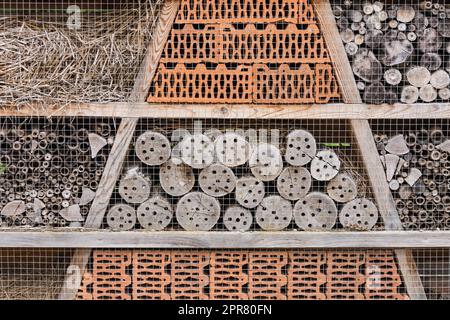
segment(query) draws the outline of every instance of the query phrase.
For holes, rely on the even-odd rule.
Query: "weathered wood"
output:
[[[145,229],[152,231],[160,231],[167,227],[172,221],[173,215],[173,209],[170,203],[166,198],[159,194],[154,194],[151,198],[144,202],[137,208],[136,214],[140,225]]]
[[[266,143],[259,143],[254,149],[252,153],[248,162],[252,173],[255,177],[262,181],[270,181],[274,180],[278,177],[281,172],[283,168],[283,161],[280,150],[274,145]]]
[[[341,164],[339,158],[334,151],[330,150],[322,150],[317,153],[315,158],[311,161],[311,176],[315,179],[319,181],[329,181],[335,177],[339,172]]]
[[[433,102],[437,97],[437,92],[435,88],[430,84],[427,84],[419,89],[419,96],[422,101],[427,102]]]
[[[224,214],[223,219],[225,227],[230,231],[239,231],[241,232],[248,231],[252,225],[253,221],[253,217],[251,212],[247,209],[237,205],[227,208]]]
[[[214,141],[216,155],[219,162],[229,167],[234,167],[242,165],[248,161],[251,153],[251,149],[250,145],[242,135],[232,132],[228,132],[220,135]]]
[[[222,164],[213,164],[203,169],[200,173],[198,178],[200,187],[203,192],[211,196],[217,197],[221,197],[226,195],[230,193],[235,189],[236,183],[236,177],[234,173],[231,169],[226,166]]]
[[[320,230],[330,230],[335,225],[337,217],[337,208],[333,200],[325,194],[318,192],[312,192],[302,199],[299,200],[295,203],[293,211],[294,219],[297,226],[303,230],[309,231]]]
[[[412,86],[419,87],[419,88],[424,86],[429,83],[431,78],[431,74],[429,70],[427,68],[419,66],[417,66],[409,69],[406,73],[406,77],[408,81]]]
[[[97,134],[93,133],[89,133],[88,135],[89,143],[91,151],[91,157],[94,158],[95,158],[100,150],[107,145],[107,140]]]
[[[400,100],[404,103],[411,104],[415,103],[418,100],[419,96],[419,91],[417,87],[413,86],[405,86],[402,91]]]
[[[303,130],[292,130],[287,136],[285,156],[285,159],[288,164],[295,166],[301,166],[305,165],[311,161],[315,157],[317,150],[317,146],[316,141],[313,135],[307,131]]]
[[[219,219],[221,211],[220,204],[218,200],[206,194],[199,192],[192,192],[185,195],[178,201],[176,211],[176,219],[182,228],[188,231],[208,231],[214,227]]]
[[[406,143],[404,136],[401,134],[395,136],[390,139],[389,140],[385,147],[385,150],[390,153],[396,155],[403,155],[409,152],[409,149]]]
[[[237,180],[236,185],[236,189],[235,193],[236,201],[242,206],[246,208],[253,208],[257,207],[265,196],[265,187],[263,182],[254,177],[248,176],[250,177],[242,177]]]
[[[190,166],[195,169],[201,169],[205,168],[214,162],[215,156],[214,147],[214,143],[205,135],[200,133],[196,133],[185,137],[181,143],[181,158],[184,163]]]
[[[387,70],[386,70],[384,74],[384,78],[387,83],[391,85],[397,85],[401,82],[402,78],[402,74],[401,73],[398,69],[392,68]]]
[[[174,161],[170,160],[164,164],[160,168],[159,177],[161,186],[165,192],[172,196],[181,196],[185,194],[190,191],[193,187],[195,183],[195,177],[192,168],[183,163],[179,164],[174,163]]]
[[[133,229],[136,223],[136,212],[134,208],[128,205],[124,204],[117,204],[110,209],[106,217],[107,223],[110,228],[115,231],[125,231]]]
[[[151,182],[149,178],[144,176],[141,172],[139,172],[137,167],[130,169],[120,181],[118,191],[121,197],[127,202],[133,204],[137,204],[141,203],[145,201],[149,198],[150,194],[151,186]]]
[[[255,219],[257,223],[263,230],[272,231],[278,231],[282,230],[287,227],[290,223],[292,219],[292,207],[291,202],[279,196],[270,196],[263,199],[256,209],[255,215]]]
[[[137,139],[135,145],[135,149],[137,157],[144,163],[151,166],[161,165],[169,159],[171,155],[171,147],[170,142],[167,137],[160,133],[152,131],[147,131],[140,135]]]
[[[337,202],[342,203],[348,202],[356,198],[357,194],[357,187],[355,182],[353,178],[349,174],[345,173],[339,174],[328,183],[327,188],[327,193],[333,200]]]
[[[80,210],[80,206],[77,204],[73,205],[72,205],[66,208],[63,208],[59,213],[64,219],[70,222],[79,222],[84,221],[84,217],[81,215]]]
[[[297,200],[307,195],[311,187],[311,175],[307,169],[302,167],[286,167],[279,176],[277,180],[277,190],[280,195],[284,198],[288,200]]]
[[[375,225],[378,220],[378,210],[373,202],[365,198],[357,198],[345,204],[341,210],[339,214],[339,220],[343,227],[345,228],[357,230],[370,230]]]

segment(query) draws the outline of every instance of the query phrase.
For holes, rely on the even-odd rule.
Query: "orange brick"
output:
[[[166,291],[167,286],[170,285],[170,274],[166,271],[170,263],[170,251],[152,250],[133,250],[132,291],[132,298],[137,300],[146,299],[151,299],[166,300],[170,299],[170,295]]]
[[[209,282],[209,277],[206,272],[206,268],[209,264],[209,252],[205,251],[186,251],[180,250],[171,252],[171,299],[208,299],[205,288]]]
[[[310,0],[299,0],[299,19],[298,23],[301,24],[308,24],[315,23],[316,21],[315,16],[314,9],[310,2]]]
[[[248,283],[248,275],[245,271],[248,266],[248,252],[243,250],[239,251],[229,251],[215,250],[211,252],[210,275],[210,298],[222,300],[225,299],[248,299],[248,295],[244,292],[244,288]]]
[[[329,64],[315,64],[315,99],[316,103],[328,103],[331,99],[335,99],[340,98],[339,87],[333,73],[333,67]]]
[[[322,292],[327,279],[325,272],[326,258],[326,251],[297,251],[291,250],[289,253],[288,280],[288,299],[318,299],[322,300],[326,298],[324,293]]]
[[[286,296],[284,290],[287,284],[287,277],[284,272],[288,262],[288,253],[285,251],[254,251],[249,253],[249,290],[248,295],[249,299],[262,299],[285,300]]]
[[[93,281],[92,274],[89,272],[85,272],[82,278],[82,281],[78,292],[75,299],[78,300],[91,300],[93,299],[92,292],[92,287]]]

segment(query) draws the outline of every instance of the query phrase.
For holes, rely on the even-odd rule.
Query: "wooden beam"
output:
[[[243,248],[388,248],[392,249],[399,248],[450,248],[450,231],[392,231],[344,232],[340,231],[324,232],[289,231],[285,232],[239,232],[217,231],[200,232],[174,231],[153,232],[145,231],[112,232],[108,231],[47,231],[43,232],[35,231],[5,231],[0,233],[0,247],[5,248],[79,248],[83,249],[96,248]],[[80,256],[76,256],[78,260],[84,260]]]
[[[343,119],[356,120],[379,119],[450,119],[450,103],[432,103],[381,105],[369,105],[361,103],[342,103],[306,105],[300,104],[178,104],[165,104],[140,102],[135,103],[123,102],[125,103],[87,104],[71,104],[60,108],[50,107],[45,108],[29,106],[18,109],[0,108],[0,117],[96,117],[139,118],[164,118],[171,119],[180,118],[245,119]]]
[[[117,182],[133,136],[139,118],[124,115],[116,135],[115,140],[98,187],[95,199],[94,199],[84,225],[87,228],[98,228],[100,227],[109,204],[110,199]],[[179,0],[166,0],[164,5],[161,10],[158,22],[153,32],[153,38],[149,45],[134,84],[133,90],[129,98],[129,103],[131,106],[128,110],[129,114],[133,113],[133,104],[146,101],[151,82],[154,76],[163,50],[178,11],[179,4]],[[65,300],[74,299],[78,291],[81,280],[80,276],[84,273],[91,251],[84,249],[77,249],[72,257],[59,298]],[[75,283],[73,279],[78,279]],[[77,273],[75,277],[73,273]]]
[[[360,150],[377,204],[385,225],[386,230],[401,230],[402,226],[394,201],[386,180],[384,172],[372,134],[368,120],[350,120],[354,135],[358,143]],[[314,5],[318,21],[321,26],[321,31],[328,49],[338,81],[343,99],[345,103],[359,104],[362,100],[354,78],[353,73],[336,25],[335,20],[329,0],[314,0]],[[405,283],[409,296],[413,299],[427,299],[416,265],[412,252],[404,250],[396,250],[397,261]]]

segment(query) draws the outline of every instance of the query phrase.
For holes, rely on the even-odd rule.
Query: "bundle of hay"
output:
[[[139,0],[131,4],[125,4],[118,9],[81,13],[81,28],[77,29],[68,28],[65,22],[42,18],[38,20],[36,15],[20,17],[11,15],[0,17],[1,28],[0,33],[0,106],[19,107],[26,105],[62,105],[70,103],[86,103],[93,102],[102,103],[126,100],[133,87],[133,83],[148,43],[152,38],[152,32],[157,20],[160,6],[163,0]]]

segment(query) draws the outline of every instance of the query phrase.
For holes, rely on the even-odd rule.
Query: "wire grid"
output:
[[[134,85],[134,81],[149,43],[152,39],[152,32],[158,18],[162,0],[113,1],[109,0],[83,0],[74,4],[70,1],[3,1],[0,5],[0,54],[2,58],[0,69],[2,76],[0,83],[0,105],[9,107],[57,105],[61,107],[69,103],[111,102],[126,101]]]
[[[333,0],[331,2],[337,25],[353,70],[354,75],[363,100],[368,103],[378,104],[385,103],[448,102],[450,98],[450,82],[448,64],[450,49],[448,41],[450,21],[450,5],[444,1],[361,1]]]
[[[438,146],[449,138],[448,120],[416,119],[418,120],[371,120],[371,125],[376,143],[382,160],[387,158],[386,172],[397,162],[399,167],[401,162],[404,166],[392,177],[387,174],[402,224],[405,230],[449,230],[450,224],[449,212],[450,208],[447,202],[449,199],[447,158],[448,152]],[[407,153],[397,156],[389,154],[391,150],[387,143],[394,137],[407,140]],[[419,179],[408,180],[415,176]]]
[[[158,69],[150,86],[149,102],[177,103],[323,103],[339,101],[339,90],[332,70],[331,61],[310,0],[233,1],[223,0],[210,1],[204,0],[182,0],[170,34],[162,54]]]
[[[2,214],[0,218],[0,228],[42,228],[70,226],[75,227],[81,227],[89,210],[90,204],[99,184],[115,136],[116,128],[115,119],[109,118],[19,118],[0,118],[0,210]]]

